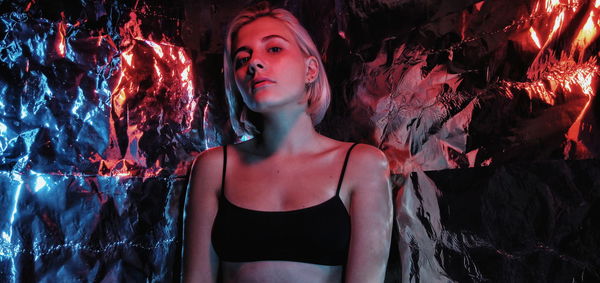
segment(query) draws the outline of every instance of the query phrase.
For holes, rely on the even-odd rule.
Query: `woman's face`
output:
[[[306,103],[305,94],[305,84],[315,78],[317,70],[315,57],[306,56],[300,49],[293,35],[281,21],[270,17],[262,17],[242,27],[238,32],[232,43],[233,66],[235,75],[235,81],[245,103],[252,111],[259,112],[277,111],[289,106],[295,107]]]

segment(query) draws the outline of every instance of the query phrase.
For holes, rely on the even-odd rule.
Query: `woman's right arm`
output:
[[[187,209],[185,215],[184,272],[183,277],[185,282],[216,282],[219,261],[211,242],[211,233],[213,224],[218,208],[218,197],[220,192],[223,161],[223,149],[220,147],[205,151],[198,156],[195,160],[191,171],[188,189]]]

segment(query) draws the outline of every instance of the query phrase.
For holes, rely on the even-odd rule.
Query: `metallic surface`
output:
[[[141,32],[139,19],[136,14],[149,8],[91,1],[81,9],[91,9],[92,14],[67,15],[63,10],[50,20],[42,15],[53,15],[51,6],[57,3],[30,3],[16,4],[0,17],[2,23],[0,96],[1,202],[0,278],[2,282],[108,282],[171,281],[179,275],[177,267],[180,253],[183,198],[187,181],[185,176],[194,153],[202,149],[201,136],[193,126],[196,110],[198,98],[195,94],[191,60],[186,49],[164,40],[152,40]]]
[[[373,144],[385,151],[394,172],[397,234],[388,275],[389,282],[484,281],[558,281],[591,282],[600,280],[597,237],[598,212],[600,135],[598,111],[600,2],[579,0],[475,1],[310,0],[306,1],[272,1],[296,13],[320,46],[334,95],[331,108],[318,130],[331,137]],[[226,23],[247,1],[65,1],[0,1],[0,254],[0,282],[108,281],[175,281],[179,275],[182,223],[186,177],[194,156],[203,149],[238,140],[229,129],[222,80],[222,39]]]

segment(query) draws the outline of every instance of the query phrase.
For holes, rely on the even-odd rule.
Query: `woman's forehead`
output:
[[[262,41],[263,39],[267,39],[275,37],[280,37],[290,42],[293,42],[293,36],[285,24],[280,20],[270,17],[261,17],[241,27],[238,31],[234,40],[233,48],[251,43],[253,41]]]

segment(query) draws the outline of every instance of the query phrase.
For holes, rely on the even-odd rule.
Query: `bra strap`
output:
[[[345,173],[350,154],[352,150],[358,143],[354,143],[348,150],[346,154],[342,170],[338,184],[336,192],[336,196],[339,195],[339,194],[343,180]]]
[[[223,162],[222,177],[221,194],[224,195],[225,181],[226,172],[227,162],[227,145],[223,146]]]

